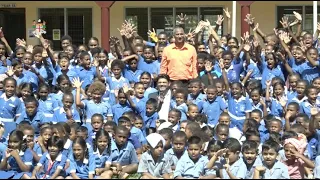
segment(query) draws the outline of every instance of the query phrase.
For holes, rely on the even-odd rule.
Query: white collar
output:
[[[6,95],[4,91],[3,93],[0,97],[4,99],[6,101],[10,100],[14,101],[15,100],[15,96],[12,96],[9,98],[8,99]]]
[[[88,164],[89,162],[89,160],[85,158],[84,158],[83,162],[84,164]]]
[[[243,95],[237,100],[238,99],[234,99],[235,102],[238,103],[243,100],[247,100],[246,99]]]
[[[71,145],[72,141],[69,139],[67,139],[67,141],[64,146],[64,149],[69,149],[69,148]]]
[[[19,156],[23,156],[24,154],[24,152],[23,151],[19,151]]]
[[[55,160],[60,162],[62,159],[62,155],[60,152],[59,155],[55,158],[57,159]],[[47,158],[48,159],[51,161],[52,161],[50,156],[48,152],[46,156]]]

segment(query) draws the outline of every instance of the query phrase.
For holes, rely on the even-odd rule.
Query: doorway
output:
[[[5,36],[5,37],[13,51],[15,49],[16,45],[16,39],[18,38],[27,40],[26,39],[26,23],[25,8],[0,8],[0,28],[1,26]]]

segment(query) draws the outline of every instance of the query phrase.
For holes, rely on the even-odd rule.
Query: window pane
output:
[[[308,31],[312,33],[313,33],[313,6],[305,6],[305,18],[304,20],[305,22],[303,30]],[[320,19],[320,7],[319,5],[317,9],[318,13],[318,23]]]
[[[151,28],[154,28],[157,34],[162,31],[165,31],[169,36],[172,35],[173,27],[173,8],[151,8]],[[143,32],[146,33],[148,32]]]
[[[221,7],[203,7],[201,8],[200,9],[200,20],[204,20],[208,19],[211,25],[211,26],[215,27],[215,21],[217,20],[218,16],[219,15],[223,15],[223,8]],[[222,23],[222,25],[218,32],[217,32],[219,36],[221,36],[223,31],[223,24],[225,23]],[[209,30],[205,29],[204,34],[204,38],[205,40],[208,39],[208,31]]]
[[[295,15],[294,17],[293,11],[295,11],[301,14],[302,17],[302,6],[278,6],[277,9],[277,24],[278,28],[282,28],[282,26],[280,22],[283,16],[284,16],[288,17],[289,21],[289,22],[293,22],[295,19]],[[293,26],[292,28],[293,32],[296,32],[297,30],[297,26]]]
[[[179,20],[178,15],[181,15],[181,13],[186,14],[188,19],[187,19],[185,23],[186,23],[185,26],[185,33],[187,33],[191,30],[189,29],[195,30],[193,29],[197,26],[198,22],[198,8],[176,8],[176,18],[177,22]]]
[[[52,30],[53,29],[60,29],[61,36],[63,36],[65,34],[64,29],[64,9],[62,8],[40,8],[39,11],[39,18],[47,22],[46,25],[46,34],[43,35],[43,37],[51,40],[53,39]],[[61,49],[60,41],[53,41],[54,50]]]
[[[82,44],[86,44],[89,39],[92,35],[92,9],[90,8],[69,8],[67,9],[68,21],[68,35],[72,36],[73,44],[77,46],[78,46]]]
[[[132,20],[133,24],[135,24],[137,27],[137,31],[140,36],[144,39],[148,39],[148,34],[147,36],[148,28],[148,9],[146,8],[126,8],[126,20]]]

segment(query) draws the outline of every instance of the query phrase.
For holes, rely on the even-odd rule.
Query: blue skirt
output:
[[[19,173],[15,171],[0,171],[0,175],[1,179],[21,179],[21,177],[25,174],[27,174],[31,176],[31,173],[25,172],[21,172]]]

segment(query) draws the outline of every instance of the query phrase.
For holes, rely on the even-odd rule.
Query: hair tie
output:
[[[23,140],[26,140],[27,136],[28,135],[24,135],[23,138]]]

